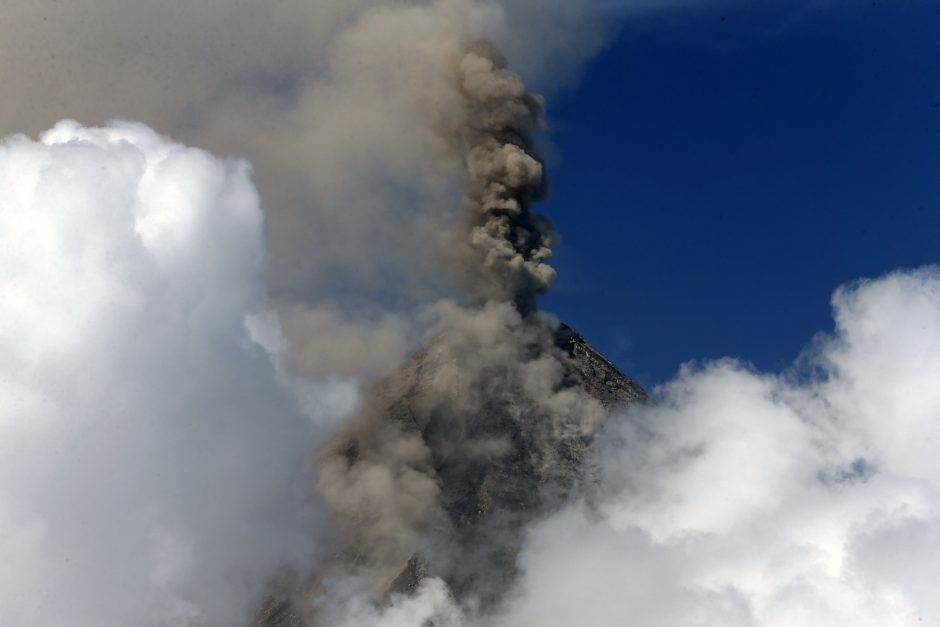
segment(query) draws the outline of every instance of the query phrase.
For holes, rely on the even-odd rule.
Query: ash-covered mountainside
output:
[[[465,165],[465,213],[453,243],[453,267],[460,279],[463,297],[435,304],[439,332],[401,367],[366,393],[359,409],[317,454],[318,480],[315,492],[329,513],[335,536],[327,541],[334,550],[316,576],[308,596],[319,596],[307,624],[328,623],[332,598],[349,592],[381,606],[391,593],[412,591],[427,577],[444,580],[457,603],[482,610],[495,607],[513,579],[526,525],[560,505],[583,475],[588,448],[612,408],[647,398],[643,391],[586,342],[577,332],[537,310],[537,295],[548,291],[556,273],[547,263],[555,230],[547,218],[532,211],[532,204],[544,198],[546,187],[543,164],[533,152],[531,135],[541,129],[542,98],[527,91],[520,78],[507,69],[505,57],[484,41],[469,47],[452,70],[453,84],[463,103],[463,117],[444,135]],[[271,605],[269,625],[287,625],[300,618],[287,604]]]
[[[416,353],[403,367],[376,386],[361,411],[322,454],[320,493],[330,507],[346,548],[331,566],[334,571],[362,577],[375,597],[412,590],[426,576],[442,577],[458,599],[494,603],[514,574],[523,526],[564,499],[581,476],[585,455],[605,415],[614,407],[647,398],[640,386],[620,372],[573,329],[538,317],[520,319],[509,317],[513,322],[481,341],[476,352],[444,335]]]
[[[600,402],[608,409],[626,405],[635,401],[647,400],[647,394],[639,384],[622,373],[595,348],[584,339],[577,331],[561,323],[555,334],[555,342],[558,347],[566,351],[571,358],[572,376],[575,383]]]
[[[451,563],[435,564],[433,558],[416,553],[390,587],[392,592],[412,592],[426,575],[441,575],[458,597],[473,597],[484,602],[496,602],[514,574],[524,525],[563,500],[582,476],[586,453],[600,422],[589,420],[590,427],[573,415],[571,422],[560,422],[536,399],[528,396],[524,387],[514,388],[512,376],[480,385],[489,395],[466,424],[459,438],[471,452],[479,443],[498,442],[508,446],[494,446],[488,455],[467,454],[449,442],[445,448],[439,445],[452,437],[453,420],[447,403],[421,418],[406,397],[389,406],[389,419],[407,421],[420,432],[430,449],[448,525],[446,553]],[[604,412],[647,398],[645,391],[634,381],[626,376],[573,329],[561,324],[554,334],[554,349],[560,349],[565,370],[556,393],[567,391],[597,401]],[[408,365],[412,399],[420,397],[423,352],[416,355]],[[596,406],[586,409],[595,417]]]
[[[417,352],[397,371],[374,386],[361,408],[321,453],[319,493],[332,512],[337,550],[319,578],[357,578],[378,604],[391,593],[410,593],[428,576],[443,578],[459,601],[490,606],[497,604],[514,577],[525,524],[557,507],[583,476],[585,456],[604,418],[611,410],[648,398],[643,389],[614,366],[572,328],[537,316],[522,320],[507,310],[509,325],[477,329],[485,333],[474,351],[445,333]],[[317,625],[316,618],[303,619],[288,603],[269,605],[260,626]],[[471,324],[464,324],[457,338],[464,339]]]

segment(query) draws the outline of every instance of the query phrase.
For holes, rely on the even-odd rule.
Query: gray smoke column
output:
[[[644,398],[645,393],[610,364],[573,331],[536,309],[536,296],[548,290],[556,273],[547,263],[553,232],[549,219],[532,212],[532,204],[545,196],[544,166],[532,151],[532,134],[541,128],[542,99],[526,90],[520,78],[507,69],[505,58],[488,42],[471,44],[455,62],[454,88],[463,100],[463,117],[442,134],[466,168],[465,214],[453,236],[460,238],[455,257],[463,290],[456,299],[435,303],[429,315],[436,321],[421,350],[367,393],[362,406],[320,453],[318,493],[331,512],[336,532],[334,557],[322,572],[316,588],[323,591],[319,620],[332,624],[350,615],[349,603],[383,603],[390,593],[411,593],[426,585],[436,586],[465,607],[477,606],[489,609],[497,605],[515,577],[515,563],[527,523],[561,503],[580,479],[586,454],[608,408]]]
[[[531,203],[542,199],[546,189],[543,165],[531,152],[529,134],[539,128],[543,102],[541,97],[527,92],[520,78],[506,68],[506,59],[491,45],[483,41],[471,48],[459,63],[460,90],[467,104],[467,120],[460,137],[466,159],[470,186],[471,228],[466,272],[471,294],[482,300],[512,301],[523,314],[534,311],[536,294],[547,292],[555,276],[554,270],[544,262],[551,256],[552,226],[546,217],[531,213]]]
[[[551,90],[572,77],[580,64],[600,47],[607,31],[587,0],[279,0],[275,6],[251,0],[74,0],[7,0],[0,28],[0,82],[11,87],[0,105],[0,134],[40,132],[65,117],[100,125],[115,117],[139,120],[190,145],[250,159],[266,212],[265,227],[271,260],[266,271],[267,289],[282,314],[292,366],[309,374],[362,376],[373,380],[395,368],[417,345],[423,328],[413,329],[416,311],[453,292],[453,267],[440,262],[439,248],[451,253],[454,222],[458,218],[464,166],[452,144],[459,141],[455,121],[469,119],[454,75],[468,43],[485,37],[506,52],[516,70],[541,89]]]

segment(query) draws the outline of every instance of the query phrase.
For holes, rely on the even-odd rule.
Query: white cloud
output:
[[[342,584],[350,582],[335,582],[329,593],[330,599],[324,600],[321,610],[324,614],[322,622],[333,627],[422,627],[430,624],[436,627],[461,627],[467,624],[463,612],[454,601],[446,584],[438,578],[428,578],[410,595],[393,594],[382,608],[378,609],[353,587]]]
[[[247,163],[176,144],[139,124],[117,123],[95,130],[64,121],[35,141],[19,135],[0,143],[0,509],[0,606],[4,625],[94,627],[117,625],[238,625],[249,621],[272,578],[292,569],[300,573],[314,564],[317,514],[306,501],[314,426],[279,382],[268,356],[250,337],[244,321],[264,305],[262,215]]]
[[[600,484],[588,497],[534,528],[521,561],[525,575],[501,625],[590,625],[791,627],[814,625],[886,627],[940,623],[940,606],[934,585],[940,573],[940,365],[940,269],[928,268],[844,286],[833,296],[837,333],[817,340],[794,371],[779,375],[761,374],[731,359],[685,369],[659,392],[660,404],[635,410],[611,420],[599,445]]]

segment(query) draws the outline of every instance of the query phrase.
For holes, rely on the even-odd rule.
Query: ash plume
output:
[[[53,370],[77,372],[81,362],[102,364],[93,380],[55,389],[60,408],[82,407],[99,451],[127,412],[129,425],[158,430],[163,437],[133,441],[98,458],[129,481],[145,481],[175,458],[175,471],[131,500],[124,481],[96,496],[103,513],[125,509],[140,519],[116,535],[94,512],[84,517],[88,534],[71,534],[53,493],[0,495],[3,532],[0,554],[27,573],[8,585],[16,618],[79,624],[133,624],[136,610],[154,624],[246,624],[260,598],[285,570],[326,590],[358,576],[369,603],[394,589],[434,585],[420,573],[458,574],[463,548],[452,548],[475,511],[485,511],[501,484],[523,496],[541,488],[507,481],[518,468],[564,492],[575,476],[557,476],[551,437],[564,437],[574,469],[604,403],[576,391],[589,376],[573,367],[585,345],[535,308],[535,295],[550,285],[550,226],[529,208],[544,192],[542,165],[530,150],[530,134],[538,130],[541,106],[490,44],[464,45],[487,37],[506,46],[519,67],[548,87],[561,81],[602,42],[585,1],[528,2],[333,0],[313,3],[289,0],[270,7],[246,0],[13,2],[0,27],[0,75],[16,95],[0,103],[0,132],[38,132],[66,115],[93,124],[126,115],[158,130],[125,131],[123,122],[77,131],[77,145],[94,135],[105,145],[100,161],[116,167],[119,194],[96,196],[91,174],[58,194],[55,183],[70,176],[69,164],[42,169],[52,213],[24,204],[23,223],[65,221],[76,198],[115,212],[67,229],[75,246],[55,251],[65,261],[46,267],[40,253],[16,259],[11,268],[41,268],[37,282],[2,312],[5,342],[33,336],[20,304],[44,302],[73,267],[89,270],[71,283],[94,287],[105,277],[114,290],[62,292],[56,313],[64,315],[90,299],[102,311],[126,297],[137,307],[125,315],[67,325],[54,316],[35,315],[88,338],[77,355],[9,353],[14,386],[0,383],[4,397],[45,396],[43,382],[26,380],[34,357]],[[356,446],[343,448],[338,435],[319,459],[318,492],[333,511],[335,541],[318,525],[319,505],[297,498],[312,479],[301,462],[324,426],[335,422],[351,385],[387,374],[411,354],[416,357],[380,385],[393,397],[412,386],[417,422],[401,422],[371,393],[343,431]],[[253,203],[252,244],[228,234],[233,217],[202,196],[221,176],[185,167],[187,151],[157,133],[166,132],[218,154],[243,154],[254,164],[233,177]],[[56,556],[77,548],[83,556],[108,555],[114,571],[74,586],[55,574]],[[73,438],[62,408],[47,448],[36,438],[34,457],[6,456],[3,476],[20,475],[17,458],[39,467],[59,442]],[[485,529],[515,551],[529,496]],[[156,248],[169,250],[153,268],[135,238],[135,221],[161,226]],[[62,471],[47,461],[50,476],[71,477],[67,491],[95,493],[86,473]],[[33,171],[17,161],[3,189],[20,190]],[[200,507],[194,492],[210,493],[228,468],[237,480]],[[475,590],[487,559],[450,581]],[[116,268],[88,262],[84,253],[103,243]],[[42,605],[45,590],[71,587],[60,603]],[[39,410],[13,403],[10,424]],[[486,404],[497,406],[490,425],[475,418]],[[463,496],[452,492],[463,476],[472,478]],[[260,343],[277,359],[273,370],[258,349]],[[137,586],[124,586],[134,573],[150,574]],[[313,597],[305,594],[295,608],[304,614]],[[156,378],[148,357],[168,366]],[[304,579],[324,555],[328,558],[312,580]],[[178,490],[188,474],[198,489]],[[235,272],[249,256],[252,271]],[[187,441],[190,423],[203,428]],[[430,355],[434,368],[414,362]],[[148,555],[122,550],[136,544]],[[212,326],[224,313],[225,330]],[[185,290],[165,292],[177,280]],[[164,496],[169,523],[160,517]],[[55,543],[41,543],[44,528]],[[69,604],[81,615],[69,621]]]
[[[555,272],[548,264],[553,229],[548,219],[532,211],[532,204],[545,196],[544,166],[532,151],[531,134],[541,128],[542,98],[527,91],[519,77],[508,69],[505,58],[487,41],[471,44],[455,64],[454,87],[464,102],[463,113],[450,142],[466,166],[465,218],[459,222],[456,262],[463,290],[459,298],[434,305],[436,324],[425,344],[400,368],[366,393],[361,409],[345,423],[319,455],[317,494],[329,509],[336,529],[338,552],[323,571],[321,584],[344,577],[356,579],[370,602],[383,604],[390,594],[415,592],[427,581],[443,580],[460,605],[492,610],[511,586],[526,524],[561,504],[580,479],[586,455],[607,411],[646,397],[643,391],[598,354],[576,333],[536,309],[536,297],[549,289]]]
[[[455,163],[451,131],[467,102],[456,93],[451,75],[464,43],[487,37],[508,53],[517,69],[544,89],[554,89],[575,75],[580,64],[597,50],[610,31],[591,10],[593,0],[316,0],[280,0],[272,7],[254,0],[97,0],[9,0],[0,23],[0,79],[12,95],[0,102],[0,134],[41,132],[66,116],[94,126],[118,117],[142,121],[159,131],[219,154],[242,155],[251,161],[266,210],[265,227],[271,259],[266,271],[268,294],[290,323],[285,326],[293,365],[306,374],[357,376],[373,380],[397,366],[416,346],[427,325],[412,323],[427,304],[454,294],[452,272],[441,272],[441,259],[452,252],[454,223],[460,217],[463,163]],[[360,350],[358,336],[383,343],[380,351]],[[348,337],[349,351],[337,345]]]
[[[549,219],[531,212],[531,203],[543,199],[546,183],[543,165],[531,151],[530,133],[539,128],[543,102],[541,97],[527,92],[520,78],[507,69],[506,58],[488,42],[481,42],[471,48],[458,63],[459,88],[466,104],[466,121],[460,132],[460,143],[467,166],[470,211],[469,258],[465,261],[468,289],[471,295],[483,302],[490,300],[513,302],[518,310],[525,315],[535,310],[535,295],[548,291],[556,273],[546,262],[550,257],[553,229]]]

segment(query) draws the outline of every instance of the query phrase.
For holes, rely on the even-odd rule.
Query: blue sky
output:
[[[773,2],[682,8],[630,18],[610,46],[589,64],[577,85],[552,99],[548,110],[557,157],[551,159],[552,197],[543,207],[562,233],[554,262],[561,278],[542,306],[577,328],[625,370],[648,386],[667,380],[684,361],[734,355],[764,370],[784,369],[815,334],[832,328],[829,298],[834,288],[847,281],[940,261],[940,2],[933,0],[878,1],[874,2]]]

